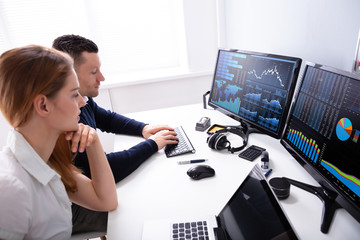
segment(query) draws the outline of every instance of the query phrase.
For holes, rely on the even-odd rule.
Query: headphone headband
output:
[[[232,153],[239,151],[243,149],[244,149],[247,144],[248,138],[247,140],[247,136],[241,129],[234,127],[226,127],[226,128],[218,130],[213,134],[208,137],[207,141],[210,148],[218,150],[227,149]],[[239,147],[234,148],[231,147],[231,143],[229,142],[224,134],[224,133],[229,132],[239,136],[244,139],[243,140],[243,145]]]

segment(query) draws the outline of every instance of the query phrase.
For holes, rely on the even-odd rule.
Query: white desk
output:
[[[232,154],[227,151],[216,151],[209,148],[206,143],[207,133],[195,131],[195,124],[203,116],[211,117],[211,124],[238,125],[237,122],[217,111],[211,110],[206,110],[199,104],[134,113],[126,116],[152,124],[168,124],[173,127],[182,125],[196,150],[196,154],[187,154],[167,159],[163,150],[155,154],[129,176],[117,184],[117,189],[119,205],[117,209],[109,214],[108,227],[108,239],[141,240],[143,223],[146,219],[157,219],[198,215],[218,214],[222,208],[240,184],[251,168],[256,163],[260,164],[260,157],[253,162],[239,158],[237,153]],[[290,197],[280,203],[295,229],[300,239],[358,239],[360,235],[360,224],[343,209],[337,210],[328,234],[321,233],[320,226],[322,207],[322,203],[318,197],[291,185]],[[270,166],[273,170],[269,178],[284,176],[313,185],[319,186],[315,180],[301,167],[281,145],[279,140],[260,134],[252,134],[249,138],[248,146],[254,144],[266,148],[269,153],[270,161]],[[210,159],[206,163],[214,168],[216,172],[215,177],[194,181],[187,176],[186,171],[193,165],[178,165],[176,161],[196,159],[203,158]],[[115,143],[115,150],[127,149],[144,139],[128,136],[116,136]],[[240,146],[243,140],[239,137],[230,134],[228,138],[234,147]]]

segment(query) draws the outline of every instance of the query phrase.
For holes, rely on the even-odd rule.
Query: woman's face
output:
[[[77,77],[75,71],[73,70],[70,76],[66,80],[66,82],[64,86],[57,94],[53,99],[49,99],[52,105],[52,113],[50,119],[50,123],[53,127],[61,132],[72,131],[76,131],[78,128],[79,115],[81,112],[79,108],[85,106],[85,101],[83,97],[79,93],[79,85]]]

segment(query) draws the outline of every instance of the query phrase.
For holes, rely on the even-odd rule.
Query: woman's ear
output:
[[[41,94],[40,94],[36,96],[33,102],[34,109],[39,115],[44,117],[44,116],[48,115],[50,111],[49,104],[50,104],[46,96]]]

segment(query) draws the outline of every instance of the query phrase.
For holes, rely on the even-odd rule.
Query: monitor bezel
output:
[[[329,180],[314,166],[308,161],[289,144],[285,141],[285,133],[287,130],[288,124],[291,119],[291,115],[293,111],[296,101],[294,101],[289,112],[287,121],[287,125],[284,129],[284,133],[280,141],[282,145],[291,155],[324,189],[332,191],[337,194],[335,201],[342,207],[360,223],[360,208],[345,194],[340,190]],[[305,64],[301,77],[298,82],[300,83],[298,90],[294,99],[298,99],[297,98],[300,92],[301,86],[303,82],[303,79],[308,68],[309,67],[313,67],[318,69],[327,71],[360,81],[360,76],[351,72],[347,72],[336,68],[315,63],[307,61]]]
[[[286,126],[287,119],[291,105],[293,96],[295,92],[297,81],[299,78],[300,68],[301,70],[302,59],[298,57],[289,56],[269,53],[265,53],[259,52],[236,49],[231,49],[219,48],[212,81],[211,83],[210,94],[207,102],[209,106],[233,119],[252,128],[259,130],[259,131],[277,139],[279,139],[282,137],[284,130]],[[284,108],[283,117],[280,122],[277,132],[272,131],[243,117],[228,110],[210,101],[214,88],[215,81],[216,77],[216,72],[221,51],[236,52],[240,54],[255,55],[265,57],[274,58],[278,58],[284,60],[293,61],[295,62],[293,78],[291,80],[286,100],[286,104]]]

